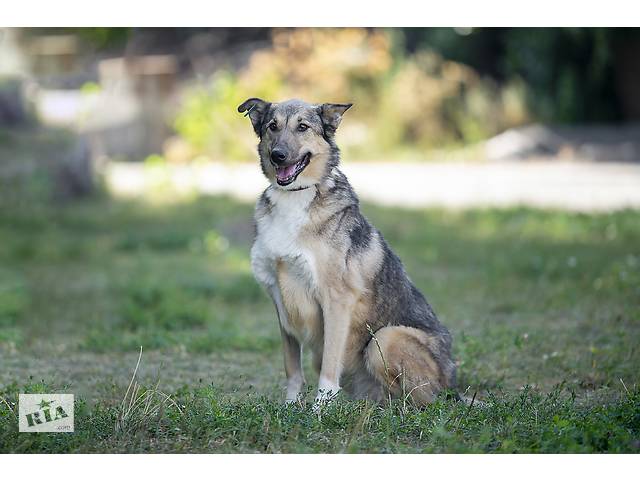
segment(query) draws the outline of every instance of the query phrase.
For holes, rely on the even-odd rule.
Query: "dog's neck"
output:
[[[290,189],[286,190],[290,192],[295,192],[303,190],[305,190],[312,187],[313,186],[315,187],[315,185],[308,185],[310,186],[303,186],[295,188]]]
[[[295,211],[306,211],[316,196],[317,190],[316,185],[311,185],[310,187],[300,190],[288,190],[277,188],[269,188],[267,191],[267,197],[276,208],[275,213],[286,213],[287,215],[291,214]]]

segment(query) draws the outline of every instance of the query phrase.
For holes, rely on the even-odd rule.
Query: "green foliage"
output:
[[[125,27],[85,27],[83,28],[74,28],[73,32],[78,34],[82,41],[97,50],[109,49],[116,47],[122,47],[130,37],[131,33],[131,28]]]
[[[630,81],[620,75],[620,55],[638,40],[638,31],[600,28],[553,28],[471,29],[427,28],[364,31],[360,29],[300,29],[274,32],[271,46],[254,52],[245,68],[237,72],[221,71],[203,85],[195,86],[187,92],[174,127],[196,154],[207,154],[218,160],[252,159],[256,141],[246,119],[237,114],[236,106],[251,95],[275,101],[297,96],[315,102],[334,101],[354,102],[355,106],[340,130],[340,146],[354,158],[379,158],[390,153],[424,157],[424,150],[470,144],[483,140],[508,128],[531,122],[571,123],[621,120],[625,113],[624,83]]]
[[[476,142],[511,126],[523,123],[527,118],[521,82],[515,81],[500,85],[461,64],[448,61],[429,49],[408,56],[395,51],[390,34],[380,31],[366,31],[359,29],[299,29],[274,34],[272,47],[254,52],[246,68],[236,73],[218,72],[206,84],[194,86],[185,95],[174,125],[177,132],[197,154],[207,154],[218,160],[252,159],[256,141],[248,120],[237,113],[237,106],[249,97],[259,97],[272,101],[279,101],[291,97],[303,98],[312,102],[347,101],[355,104],[341,130],[340,146],[357,157],[414,151],[430,147],[442,147]]]
[[[568,123],[601,122],[619,121],[625,118],[625,105],[630,85],[624,86],[632,77],[624,74],[631,68],[625,62],[630,62],[637,47],[640,33],[637,29],[593,28],[476,28],[462,34],[448,28],[427,28],[423,29],[402,29],[396,32],[396,40],[403,49],[413,50],[432,49],[447,59],[465,64],[483,75],[491,76],[503,85],[516,81],[523,85],[526,99],[526,107],[532,119],[539,122]]]
[[[246,159],[255,142],[252,137],[253,133],[245,118],[237,112],[237,108],[247,97],[247,91],[235,75],[229,72],[222,72],[213,76],[208,85],[196,86],[185,95],[182,106],[175,119],[174,126],[178,134],[189,143],[195,152],[207,153],[217,160],[231,160]],[[260,78],[260,83],[252,85],[251,95],[267,98],[275,98],[281,90],[280,80],[268,75]]]

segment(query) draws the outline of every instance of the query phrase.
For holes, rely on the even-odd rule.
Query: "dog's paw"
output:
[[[304,378],[300,376],[294,376],[289,379],[286,390],[286,396],[285,405],[291,405],[295,404],[302,405],[303,396]]]
[[[314,402],[312,409],[314,413],[319,413],[322,409],[325,406],[329,403],[338,395],[340,391],[340,387],[336,387],[328,389],[319,389]]]
[[[298,396],[292,397],[287,397],[284,402],[285,407],[286,406],[303,406],[303,399],[301,394],[296,395]]]

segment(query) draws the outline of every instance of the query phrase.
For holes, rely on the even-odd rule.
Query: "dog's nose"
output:
[[[271,159],[274,164],[279,165],[283,163],[286,159],[287,155],[285,150],[280,148],[276,148],[272,150],[271,155]]]

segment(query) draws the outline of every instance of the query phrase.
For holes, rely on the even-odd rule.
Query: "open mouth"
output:
[[[291,165],[279,167],[280,166],[276,166],[276,179],[278,184],[282,186],[288,185],[295,181],[297,177],[304,169],[308,165],[310,161],[311,153],[307,153],[296,163]]]

